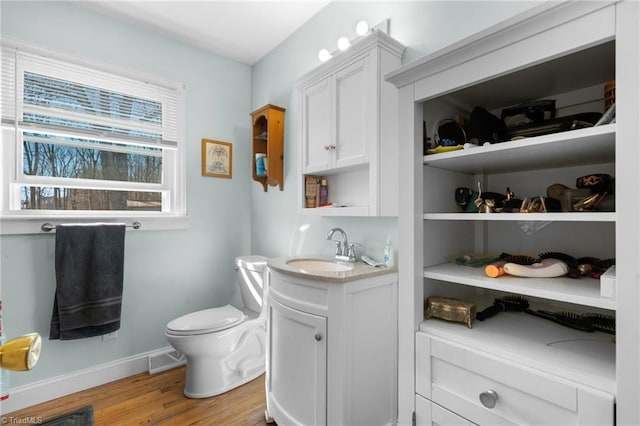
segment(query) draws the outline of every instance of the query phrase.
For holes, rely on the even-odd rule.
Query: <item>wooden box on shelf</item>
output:
[[[265,193],[269,186],[278,186],[282,192],[284,182],[283,165],[284,159],[283,155],[284,143],[284,119],[285,109],[274,105],[268,104],[251,113],[252,121],[252,179],[262,184]]]

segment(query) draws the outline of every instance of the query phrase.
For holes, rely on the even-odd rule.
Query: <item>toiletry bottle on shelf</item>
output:
[[[262,177],[266,176],[266,154],[260,153],[256,153],[255,155],[256,167],[256,176]]]
[[[322,178],[320,182],[319,195],[319,206],[323,206],[328,204],[328,183],[327,179],[323,178]]]
[[[384,263],[386,267],[391,267],[395,266],[395,258],[393,248],[391,244],[390,236],[387,236],[387,239],[384,247],[383,262]]]

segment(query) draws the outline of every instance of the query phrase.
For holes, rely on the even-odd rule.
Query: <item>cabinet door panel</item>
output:
[[[367,114],[370,102],[367,81],[369,66],[369,57],[354,63],[337,73],[335,81],[336,91],[336,110],[335,114],[336,126],[336,167],[345,167],[366,163],[367,126],[376,126],[373,116]]]
[[[438,405],[426,399],[416,395],[416,412],[415,426],[438,426],[442,425],[451,426],[473,426],[474,424]]]
[[[326,424],[326,347],[326,337],[327,323],[326,318],[302,312],[283,305],[272,299],[269,306],[270,325],[269,366],[269,396],[271,413],[278,421],[309,425]]]
[[[305,173],[310,173],[326,170],[330,167],[331,151],[327,148],[335,143],[332,137],[332,129],[333,123],[331,111],[331,102],[332,98],[331,89],[332,84],[331,80],[327,78],[310,87],[303,92],[303,121],[302,125],[303,139],[303,165]]]

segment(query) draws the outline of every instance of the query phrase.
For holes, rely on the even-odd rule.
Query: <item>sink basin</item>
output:
[[[295,259],[287,262],[288,266],[302,271],[303,272],[343,272],[348,271],[353,269],[353,265],[342,263],[336,261],[316,259]]]

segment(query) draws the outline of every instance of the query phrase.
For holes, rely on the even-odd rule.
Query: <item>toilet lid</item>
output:
[[[223,330],[229,328],[242,321],[246,317],[241,311],[230,305],[221,307],[208,309],[195,312],[182,316],[169,322],[166,328],[170,334],[179,335],[188,335],[203,334]]]

